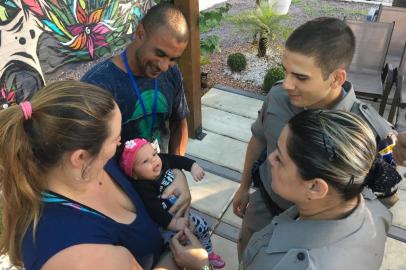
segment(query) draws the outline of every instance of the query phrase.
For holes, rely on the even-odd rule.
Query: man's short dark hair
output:
[[[141,21],[141,23],[148,34],[153,33],[161,27],[166,27],[173,35],[180,42],[187,42],[189,37],[189,33],[187,21],[185,17],[181,11],[172,4],[164,3],[160,3],[150,8],[145,15]]]
[[[347,70],[351,63],[355,49],[355,38],[353,33],[349,26],[342,20],[336,18],[320,17],[306,23],[295,29],[286,42],[285,47],[287,50],[309,56],[314,57],[317,65],[319,66],[325,80],[335,70],[339,68],[343,68]]]

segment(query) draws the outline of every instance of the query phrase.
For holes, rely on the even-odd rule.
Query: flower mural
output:
[[[0,110],[5,109],[12,105],[16,103],[15,96],[15,92],[13,88],[8,90],[4,84],[3,86],[0,90]]]
[[[101,21],[103,9],[101,8],[92,11],[89,16],[79,3],[79,5],[77,5],[76,20],[80,23],[72,26],[68,26],[68,30],[72,33],[73,37],[70,41],[62,44],[68,46],[74,50],[81,50],[86,46],[88,50],[92,60],[94,56],[94,47],[108,47],[109,44],[106,41],[105,34],[110,32],[115,29],[111,27],[106,23]]]
[[[0,25],[3,25],[8,23],[12,20],[21,9],[12,1],[8,0],[5,0],[0,3]]]
[[[150,0],[94,0],[90,1],[82,0],[21,0],[23,4],[24,9],[31,11],[43,25],[44,32],[52,35],[59,43],[57,49],[59,54],[70,57],[64,59],[65,63],[89,60],[106,55],[118,48],[121,48],[130,41],[131,35],[142,16],[152,4]]]
[[[0,31],[1,35],[0,44],[2,55],[0,59],[0,110],[12,104],[31,98],[33,94],[45,84],[45,74],[55,73],[59,71],[59,68],[69,63],[79,63],[110,55],[115,51],[121,49],[131,40],[131,36],[142,17],[152,4],[152,0],[0,0]]]

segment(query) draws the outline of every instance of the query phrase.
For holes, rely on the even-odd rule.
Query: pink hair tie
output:
[[[132,176],[132,170],[134,161],[136,154],[141,147],[149,143],[146,139],[140,138],[135,138],[137,139],[130,140],[125,142],[124,149],[120,159],[120,166],[126,175],[131,176]]]
[[[28,101],[23,101],[25,102],[21,102],[19,105],[24,115],[25,120],[27,120],[31,118],[32,112],[32,106],[30,102]]]

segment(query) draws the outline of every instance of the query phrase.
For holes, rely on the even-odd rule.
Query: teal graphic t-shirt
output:
[[[157,138],[162,152],[168,152],[168,144],[170,135],[169,126],[169,119],[180,120],[185,118],[189,112],[184,92],[181,74],[177,66],[170,68],[167,72],[163,73],[157,78],[158,82],[157,109],[154,128],[151,131],[154,94],[154,79],[143,77],[135,76],[136,82],[140,90],[147,114],[145,118],[141,105],[127,73],[120,69],[109,59],[95,66],[82,77],[81,81],[87,82],[98,86],[111,92],[115,99],[122,113],[122,142],[137,137],[143,137],[150,141]]]

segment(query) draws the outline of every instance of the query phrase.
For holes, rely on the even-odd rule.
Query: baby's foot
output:
[[[214,267],[212,268],[219,269],[224,268],[225,264],[225,263],[220,256],[213,252],[211,252],[208,256],[209,260],[209,263]]]

